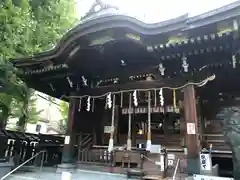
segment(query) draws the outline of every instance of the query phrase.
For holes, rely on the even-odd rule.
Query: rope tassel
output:
[[[115,122],[115,103],[116,99],[114,98],[116,98],[114,94],[113,96],[112,110],[112,114],[111,129],[109,142],[108,151],[111,152],[112,152],[114,144],[114,134],[115,124],[114,126]]]

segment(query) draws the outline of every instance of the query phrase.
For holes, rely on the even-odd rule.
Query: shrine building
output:
[[[130,164],[139,163],[140,154],[144,153],[148,158],[157,158],[151,154],[155,146],[163,148],[169,153],[174,155],[173,162],[168,166],[173,166],[179,158],[183,168],[184,161],[187,165],[183,171],[188,174],[199,173],[199,154],[202,149],[212,149],[212,157],[227,158],[232,158],[233,149],[224,136],[222,121],[217,118],[221,107],[230,107],[239,103],[240,84],[238,84],[239,68],[239,37],[240,1],[197,16],[189,18],[187,14],[170,20],[154,24],[146,24],[134,18],[121,14],[118,9],[108,6],[102,6],[96,13],[93,8],[83,19],[79,25],[70,30],[52,50],[38,54],[34,56],[17,59],[13,61],[15,67],[20,71],[20,75],[29,87],[52,96],[69,102],[69,112],[66,136],[63,151],[62,164],[72,164],[76,161],[81,162],[80,152],[84,149],[96,153],[98,149],[104,149],[108,152],[115,152],[114,165],[121,164],[127,150]],[[79,148],[76,156],[73,152],[75,144]]]

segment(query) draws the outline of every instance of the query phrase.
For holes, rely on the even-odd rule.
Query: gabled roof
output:
[[[116,91],[124,86],[125,90],[136,88],[146,88],[150,87],[155,88],[164,85],[176,85],[190,79],[197,81],[207,76],[212,72],[205,70],[208,68],[213,68],[227,64],[231,66],[230,58],[237,50],[239,45],[233,42],[235,34],[239,34],[238,30],[238,25],[240,14],[240,1],[237,2],[195,17],[188,17],[188,14],[166,21],[153,24],[146,24],[134,18],[118,13],[110,13],[109,9],[102,10],[100,16],[93,16],[97,14],[92,14],[86,18],[83,22],[68,32],[61,40],[53,50],[39,54],[33,57],[18,59],[13,61],[16,67],[23,71],[26,82],[32,87],[37,90],[58,98],[64,94],[69,95],[74,89],[78,89],[80,94],[98,95],[103,93]],[[215,59],[209,57],[199,60],[190,57],[198,55],[208,55],[216,52],[221,54],[225,53],[216,64]],[[217,33],[218,27],[222,23],[231,27],[231,32]],[[153,82],[145,82],[146,77],[151,76],[152,72],[156,74],[158,78]],[[183,68],[183,61],[190,66],[192,74],[185,74]],[[180,41],[169,43],[169,39],[172,35],[183,37]],[[167,70],[164,76],[160,75],[158,68],[160,64]],[[88,78],[88,83],[87,88],[84,84],[84,78]],[[106,39],[97,43],[92,43],[103,37]],[[117,78],[120,83],[116,84],[114,83]],[[187,62],[183,58],[189,57]],[[199,75],[193,76],[194,72]],[[144,79],[143,83],[138,81]],[[101,81],[101,87],[98,85]]]
[[[240,16],[240,0],[230,4],[222,7],[200,15],[194,17],[190,17],[186,14],[182,16],[166,21],[158,23],[152,24],[147,24],[140,21],[132,17],[127,16],[121,13],[116,10],[112,13],[113,8],[109,9],[104,6],[103,9],[95,13],[88,15],[82,22],[67,33],[56,46],[55,48],[49,51],[37,54],[33,57],[28,57],[17,59],[13,61],[16,67],[24,66],[24,64],[36,64],[45,62],[46,65],[52,64],[45,61],[53,60],[57,58],[66,52],[70,47],[74,47],[78,39],[86,37],[85,42],[83,43],[87,43],[87,37],[90,35],[95,34],[101,31],[107,30],[113,28],[127,28],[145,37],[156,36],[160,37],[168,34],[168,36],[175,34],[186,34],[191,37],[193,36],[206,35],[208,34],[200,34],[205,31],[198,30],[202,28],[207,30],[209,34],[216,32],[217,24],[223,21],[231,20]]]

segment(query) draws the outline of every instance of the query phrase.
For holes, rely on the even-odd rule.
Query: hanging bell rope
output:
[[[156,108],[157,104],[157,90],[155,88],[154,93],[154,105]]]
[[[95,98],[93,98],[92,101],[92,112],[94,112],[95,102]]]
[[[121,97],[120,102],[120,106],[122,109],[123,105],[123,92],[119,93],[121,94],[120,99]]]
[[[112,151],[114,147],[114,136],[115,124],[114,126],[115,122],[115,100],[116,102],[115,98],[116,98],[114,94],[113,97],[112,110],[112,114],[111,129],[109,141],[108,151],[111,152],[112,152]]]
[[[131,124],[132,110],[132,95],[130,92],[129,97],[129,107],[128,112],[129,110],[128,117],[128,133],[127,146],[127,150],[131,150],[132,146],[131,135]]]
[[[174,88],[173,93],[173,103],[174,111],[175,111],[177,107],[176,102],[176,90]]]
[[[149,151],[151,150],[151,144],[152,146],[151,139],[151,93],[149,90],[148,95],[148,128],[147,139],[147,143],[146,143],[147,145],[146,150]]]
[[[82,111],[81,110],[81,105],[82,99],[80,99],[79,102],[78,108],[78,112]]]

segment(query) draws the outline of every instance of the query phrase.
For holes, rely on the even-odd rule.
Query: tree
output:
[[[0,128],[4,128],[6,124],[8,118],[10,114],[11,108],[11,104],[13,100],[13,99],[18,100],[20,101],[25,99],[27,97],[27,93],[28,89],[24,83],[16,76],[15,71],[15,70],[12,65],[4,61],[2,61],[2,63],[0,65],[0,81],[2,86],[1,89],[3,91],[0,91],[0,106],[1,112],[0,117],[1,119]]]
[[[1,73],[6,73],[11,72],[11,76],[1,76],[0,83],[6,83],[6,87],[11,88],[11,93],[6,91],[0,93],[0,113],[1,123],[0,128],[4,128],[8,117],[12,114],[11,111],[16,112],[16,109],[10,107],[13,102],[19,106],[13,106],[22,110],[19,114],[19,126],[24,127],[26,122],[35,119],[29,116],[36,116],[36,113],[31,113],[30,109],[34,110],[34,102],[31,97],[33,95],[23,82],[18,80],[17,78],[15,69],[12,67],[11,71],[6,71],[10,63],[5,61],[6,59],[15,58],[23,56],[29,56],[52,48],[55,44],[67,30],[73,26],[76,21],[75,6],[75,0],[6,0],[0,2],[0,60],[4,60],[0,69]],[[8,80],[12,78],[12,82]],[[22,97],[21,92],[24,94]],[[17,100],[20,103],[16,103]]]
[[[65,102],[66,101],[61,101],[60,104],[60,112],[62,117],[60,121],[59,122],[59,128],[62,133],[65,133],[66,131],[67,125],[68,115],[69,107],[69,103]]]
[[[75,10],[75,0],[38,0],[40,1],[35,0],[31,0],[30,4],[32,8],[33,18],[36,23],[34,25],[34,32],[33,30],[34,35],[32,39],[35,49],[34,47],[34,52],[40,52],[48,50],[54,47],[61,37],[71,28],[75,25],[78,21]]]
[[[1,113],[0,117],[1,119],[1,123],[0,128],[4,128],[10,113],[10,106],[13,98],[20,99],[22,97],[16,97],[18,89],[19,91],[18,84],[18,80],[15,74],[15,69],[5,60],[18,55],[18,50],[26,43],[20,43],[26,35],[28,29],[29,15],[28,11],[27,6],[22,6],[23,4],[21,3],[22,8],[14,6],[11,0],[7,0],[0,3],[0,37],[1,41],[0,42],[0,50],[1,58],[0,56],[1,64],[1,82],[5,88],[4,90],[8,93],[1,92],[0,97],[0,103]],[[9,93],[9,87],[12,90]],[[23,82],[21,85],[20,86],[24,84]]]
[[[60,104],[60,111],[62,118],[62,119],[67,120],[68,118],[69,105],[70,104],[64,101],[61,101]]]
[[[11,107],[15,107],[11,109],[11,116],[9,117],[16,119],[16,118],[19,119],[17,124],[18,126],[17,130],[18,129],[20,131],[25,131],[25,127],[26,123],[30,123],[35,124],[41,119],[39,115],[43,110],[37,110],[36,103],[37,98],[35,95],[35,94],[34,90],[30,89],[29,88],[27,92],[29,93],[27,96],[29,99],[24,100],[20,102],[16,100],[13,100],[11,106]]]

